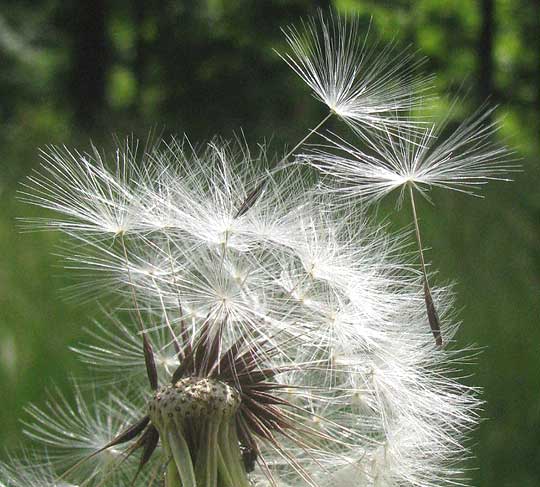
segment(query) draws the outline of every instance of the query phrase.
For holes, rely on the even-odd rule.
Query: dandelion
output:
[[[71,229],[88,235],[102,233],[118,235],[132,229],[135,214],[140,211],[139,201],[128,184],[135,176],[128,173],[135,168],[127,164],[125,158],[130,156],[129,152],[117,152],[115,160],[116,170],[112,172],[106,170],[102,156],[95,147],[92,154],[82,155],[76,151],[72,152],[66,148],[51,147],[49,151],[42,151],[43,170],[38,179],[30,176],[27,183],[29,193],[22,192],[22,199],[64,214],[66,219],[54,222],[63,230]],[[32,220],[32,228],[43,224],[46,228],[52,223],[48,220]],[[71,163],[77,160],[77,164]]]
[[[394,42],[381,47],[378,43],[370,44],[367,34],[362,35],[358,18],[335,17],[331,13],[326,17],[320,9],[318,15],[302,22],[301,30],[293,25],[282,30],[291,51],[279,55],[313,91],[315,97],[330,109],[328,114],[278,162],[274,170],[280,170],[294,153],[325,125],[334,114],[345,122],[361,137],[368,138],[370,133],[389,130],[394,131],[400,126],[414,128],[418,122],[411,119],[397,120],[392,114],[408,112],[420,104],[431,88],[431,78],[422,74],[419,70],[425,60],[408,48],[402,51]],[[257,185],[244,201],[236,216],[246,212],[264,189],[266,183],[262,182]]]
[[[480,107],[474,114],[464,121],[449,135],[444,134],[450,115],[438,125],[433,125],[420,131],[400,129],[397,134],[387,130],[372,141],[368,141],[366,149],[358,148],[339,137],[327,138],[340,153],[332,155],[323,150],[315,150],[303,157],[307,162],[340,183],[338,187],[328,188],[343,198],[356,198],[368,203],[376,202],[392,191],[400,189],[399,204],[403,200],[404,192],[409,194],[423,277],[425,301],[431,327],[438,346],[442,344],[439,320],[429,285],[414,195],[415,190],[428,199],[427,192],[433,187],[439,187],[477,196],[476,189],[491,180],[508,181],[507,174],[518,169],[511,162],[511,150],[492,141],[499,126],[497,122],[491,121],[495,108]]]
[[[95,374],[90,393],[74,384],[74,403],[55,393],[45,408],[29,407],[25,431],[36,451],[0,467],[0,486],[34,485],[79,487],[124,486],[208,487],[299,486],[433,487],[463,485],[467,478],[459,460],[468,454],[464,439],[477,422],[478,391],[459,382],[459,365],[464,352],[433,346],[418,276],[404,255],[404,235],[390,235],[341,197],[344,193],[323,190],[319,182],[308,180],[299,165],[275,172],[264,147],[254,155],[243,144],[216,139],[195,148],[187,139],[175,139],[138,151],[136,141],[117,148],[111,158],[95,149],[89,153],[50,147],[43,155],[43,167],[28,180],[22,198],[56,212],[58,216],[25,224],[63,232],[70,243],[66,248],[67,266],[78,272],[83,283],[72,289],[86,297],[114,297],[89,332],[86,342],[73,348]],[[333,19],[326,25],[339,42],[327,41],[323,49],[336,50],[339,63],[350,62],[360,54],[367,60],[356,69],[340,64],[345,86],[332,107],[342,114],[370,90],[399,104],[383,106],[394,109],[406,99],[390,80],[397,71],[384,72],[388,52],[373,65],[353,38],[358,32]],[[448,344],[456,333],[450,288],[433,288],[430,295]],[[308,161],[339,176],[339,159],[317,152]],[[393,132],[373,109],[365,122],[393,138]],[[366,91],[355,79],[367,66]],[[454,153],[447,149],[440,164]]]
[[[368,203],[374,203],[396,189],[401,189],[401,200],[404,192],[410,185],[424,196],[434,186],[478,196],[477,190],[491,180],[508,181],[507,174],[517,169],[511,162],[511,150],[494,142],[494,137],[500,125],[495,121],[490,121],[496,109],[482,106],[450,133],[446,134],[451,113],[439,124],[434,124],[416,132],[401,130],[401,137],[387,130],[365,148],[356,147],[339,137],[328,139],[341,155],[332,154],[322,150],[306,156],[307,160],[323,173],[331,176],[341,183],[337,192],[342,196],[360,199]]]
[[[51,466],[60,469],[65,469],[74,463],[86,458],[104,445],[119,431],[135,420],[140,399],[132,395],[133,402],[128,398],[112,393],[103,401],[98,401],[95,389],[89,397],[85,397],[77,383],[73,382],[74,399],[70,400],[58,391],[51,393],[44,410],[32,405],[26,409],[29,419],[25,423],[25,435],[36,443],[47,448],[48,453],[47,458]],[[107,449],[103,455],[91,456],[91,461],[85,462],[84,469],[80,472],[88,479],[95,479],[96,483],[106,478],[115,483],[128,480],[126,472],[114,468],[117,462],[122,460],[125,451],[118,447]]]
[[[334,113],[349,124],[357,133],[362,134],[365,130],[378,132],[388,130],[392,127],[414,125],[412,120],[396,120],[391,113],[408,112],[420,102],[420,95],[430,88],[430,78],[419,74],[418,69],[425,61],[409,49],[400,50],[394,42],[382,47],[376,43],[371,45],[367,34],[361,34],[358,18],[325,17],[320,10],[317,18],[311,18],[302,24],[302,30],[292,26],[283,30],[291,51],[281,56],[296,73],[313,91],[315,97],[330,109],[327,119]]]
[[[333,198],[320,194],[318,187],[296,177],[269,177],[268,189],[247,213],[234,217],[254,174],[243,169],[254,165],[247,151],[214,142],[196,152],[186,143],[175,141],[152,149],[144,158],[145,172],[140,171],[133,149],[121,156],[130,166],[130,174],[160,174],[157,179],[125,180],[120,192],[148,205],[150,212],[136,213],[127,231],[118,235],[100,223],[97,213],[81,212],[88,219],[63,225],[63,216],[48,223],[77,241],[78,254],[69,254],[70,265],[98,275],[103,288],[115,293],[132,310],[128,315],[106,315],[92,333],[97,342],[77,347],[82,360],[103,373],[99,388],[122,388],[105,402],[92,400],[93,407],[85,407],[80,393],[74,410],[62,398],[44,411],[31,407],[27,431],[33,440],[47,446],[55,476],[76,485],[126,485],[165,482],[168,487],[188,486],[297,485],[326,486],[345,476],[364,478],[367,485],[386,485],[429,477],[423,486],[456,482],[461,476],[452,464],[465,450],[456,440],[457,431],[464,434],[475,424],[475,392],[457,383],[448,369],[453,352],[434,351],[427,340],[416,276],[399,258],[402,242],[369,225],[353,208],[336,207]],[[435,298],[447,319],[449,304],[445,291],[436,289]],[[71,188],[61,181],[66,201],[74,201],[82,186]],[[153,213],[167,216],[167,225],[150,225]],[[90,157],[82,154],[79,162],[64,158],[64,164],[89,164]],[[105,184],[118,185],[113,172],[102,177]],[[109,207],[99,207],[104,222],[110,217]],[[420,448],[428,448],[429,456],[419,458]],[[453,328],[449,322],[445,331],[450,338]],[[90,218],[95,224],[90,232],[86,226]],[[57,192],[51,191],[51,205]]]

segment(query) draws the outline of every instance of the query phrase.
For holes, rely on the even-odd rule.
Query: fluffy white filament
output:
[[[156,353],[160,378],[169,378],[177,363],[167,330],[184,328],[188,336],[209,319],[225,323],[223,349],[242,336],[255,344],[262,336],[279,348],[279,353],[267,358],[266,366],[286,366],[292,370],[279,376],[288,387],[281,394],[293,403],[307,428],[317,429],[335,440],[304,449],[281,438],[291,459],[267,443],[261,449],[273,482],[279,485],[335,485],[337,479],[345,485],[387,486],[402,485],[435,486],[460,484],[464,476],[455,462],[466,452],[462,437],[475,423],[478,402],[473,391],[453,379],[453,352],[435,349],[429,332],[419,277],[402,258],[403,239],[371,226],[353,207],[335,206],[334,198],[303,182],[300,172],[270,180],[265,192],[250,211],[235,220],[235,212],[258,175],[256,168],[262,161],[231,145],[212,143],[195,153],[185,142],[175,141],[156,148],[136,161],[134,149],[117,155],[128,167],[120,173],[137,175],[121,179],[117,168],[111,171],[94,156],[81,154],[79,161],[57,150],[54,164],[47,158],[45,170],[56,175],[48,197],[41,192],[35,202],[59,209],[63,216],[46,224],[65,231],[76,242],[78,253],[67,255],[72,266],[83,269],[87,285],[92,271],[102,290],[118,294],[130,308],[132,287]],[[81,357],[102,373],[102,387],[125,384],[127,405],[116,396],[116,407],[132,411],[145,381],[144,364],[135,317],[128,321],[108,316],[92,332],[94,343],[77,347]],[[98,447],[95,435],[114,436],[113,431],[102,431],[103,412],[116,413],[115,408],[76,408],[82,417],[70,424],[72,414],[62,402],[44,412],[31,407],[30,435],[51,447],[53,463],[69,461],[69,449],[93,451]],[[434,293],[449,340],[452,334],[447,290],[441,289]],[[88,188],[70,186],[68,176],[90,166]],[[129,224],[121,229],[126,253],[120,244],[118,229],[110,227],[111,215],[130,215]],[[258,467],[250,476],[261,485],[268,483],[268,472]],[[100,193],[101,201],[84,212],[80,205]],[[133,461],[118,467],[133,474]],[[62,187],[62,207],[54,202]],[[114,477],[117,485],[123,485],[124,475]]]
[[[493,141],[500,124],[490,118],[494,116],[494,108],[481,107],[471,116],[458,125],[450,134],[446,134],[448,118],[441,123],[413,131],[401,128],[394,132],[387,129],[358,147],[335,135],[326,138],[335,150],[332,154],[324,149],[315,149],[301,157],[339,185],[329,185],[327,189],[343,197],[359,199],[369,203],[376,202],[395,189],[403,190],[410,184],[425,196],[433,186],[478,196],[477,190],[491,180],[509,181],[508,174],[520,167],[511,163],[512,153],[507,147],[498,144]]]
[[[422,61],[394,46],[370,46],[357,21],[319,16],[304,23],[302,32],[294,27],[284,30],[291,52],[282,56],[330,110],[348,123],[364,145],[358,148],[332,135],[332,154],[321,148],[301,157],[341,183],[339,187],[308,183],[304,166],[279,164],[280,172],[271,172],[264,148],[256,155],[240,144],[216,140],[195,149],[187,140],[171,140],[140,151],[134,141],[118,148],[110,158],[95,149],[88,154],[52,146],[43,152],[42,168],[27,181],[22,199],[56,212],[56,217],[27,222],[32,227],[60,230],[67,235],[66,264],[84,277],[72,290],[81,299],[115,295],[117,304],[90,328],[88,341],[73,348],[95,373],[95,388],[109,392],[105,401],[92,395],[84,403],[84,389],[75,385],[75,407],[60,395],[42,409],[31,405],[25,430],[37,449],[0,468],[0,487],[18,487],[30,485],[73,487],[112,485],[131,486],[139,465],[123,456],[130,446],[108,448],[63,476],[64,469],[104,446],[129,424],[147,414],[148,383],[141,341],[143,332],[153,349],[159,383],[166,384],[182,360],[179,343],[189,350],[205,326],[220,334],[218,357],[240,340],[245,341],[261,370],[280,370],[272,379],[281,385],[275,392],[298,428],[276,435],[278,443],[260,440],[260,456],[249,477],[254,486],[371,487],[453,487],[467,484],[461,461],[467,454],[466,437],[477,421],[478,391],[461,383],[459,365],[463,352],[452,350],[452,340],[457,328],[452,315],[452,294],[448,287],[430,290],[442,325],[446,348],[434,345],[424,299],[423,277],[411,266],[406,235],[391,235],[371,222],[348,197],[374,202],[400,185],[437,186],[467,191],[506,172],[507,150],[489,145],[494,126],[486,121],[491,112],[479,112],[443,141],[436,131],[401,116],[417,105],[429,82],[416,73]],[[166,448],[159,447],[135,485],[160,485],[170,461]]]
[[[291,26],[283,30],[291,51],[280,55],[307,85],[313,90],[315,97],[346,122],[362,137],[366,131],[393,130],[398,126],[414,127],[418,124],[411,119],[396,120],[391,114],[407,112],[421,103],[422,97],[426,96],[431,84],[430,78],[422,75],[418,70],[424,61],[409,48],[401,49],[393,42],[384,46],[371,40],[366,33],[362,32],[357,18],[326,17],[319,11],[319,16],[303,22],[301,29]]]

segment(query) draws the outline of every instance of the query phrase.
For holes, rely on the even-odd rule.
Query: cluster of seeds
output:
[[[41,459],[32,454],[11,466],[0,465],[0,487],[59,486],[58,470],[79,461],[61,476],[76,485],[199,487],[301,486],[324,487],[453,487],[466,485],[466,474],[457,462],[468,453],[462,441],[478,420],[476,389],[457,381],[455,368],[463,359],[452,345],[457,326],[452,323],[451,294],[444,288],[431,288],[416,212],[415,190],[426,196],[432,186],[471,193],[475,188],[512,170],[510,151],[491,142],[497,127],[490,110],[481,109],[450,132],[449,128],[409,118],[431,98],[426,91],[431,82],[416,69],[422,63],[409,51],[373,45],[361,34],[363,22],[322,15],[285,30],[290,50],[282,56],[330,111],[288,154],[272,163],[263,146],[255,157],[246,146],[216,139],[197,151],[187,139],[164,141],[138,156],[136,144],[117,149],[111,168],[97,148],[92,155],[54,147],[43,153],[43,169],[27,181],[23,199],[60,214],[56,219],[36,219],[33,226],[60,230],[75,240],[67,256],[69,267],[80,268],[87,280],[78,288],[85,299],[97,292],[114,293],[123,299],[118,309],[134,309],[136,321],[120,317],[91,334],[94,340],[79,352],[86,362],[108,372],[114,384],[136,386],[94,409],[77,398],[74,410],[64,397],[44,410],[32,409],[27,434],[47,447]],[[422,273],[412,268],[405,235],[389,236],[382,227],[369,225],[363,209],[395,190],[409,196]],[[353,130],[346,136],[320,130],[334,114]],[[146,404],[139,404],[142,380],[155,394]],[[323,137],[322,144],[297,152],[316,133]],[[316,168],[324,177],[314,180],[305,166]],[[139,449],[139,465],[124,460]],[[30,471],[45,463],[47,470],[37,475]]]
[[[171,422],[175,423],[190,418],[200,418],[208,416],[225,418],[230,417],[236,412],[240,404],[240,395],[235,389],[221,381],[207,378],[188,377],[179,380],[173,385],[164,386],[158,389],[149,403],[149,415],[152,423],[161,428]]]

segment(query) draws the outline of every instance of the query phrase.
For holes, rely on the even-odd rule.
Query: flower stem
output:
[[[424,282],[427,283],[428,279],[426,268],[424,255],[420,231],[416,208],[413,188],[411,184],[408,185],[414,222],[416,238],[418,246],[420,259],[422,273],[423,273]]]
[[[202,426],[200,448],[197,453],[196,468],[195,468],[198,485],[205,487],[217,487],[218,461],[218,434],[221,422],[217,421],[209,420],[207,424]]]
[[[250,487],[250,485],[242,460],[239,448],[239,444],[234,422],[230,421],[225,421],[219,431],[220,472],[226,483],[226,487]]]
[[[164,487],[182,487],[178,473],[178,470],[175,463],[169,443],[167,439],[167,435],[161,435],[161,439],[163,448],[168,459],[167,468],[166,470]]]
[[[172,484],[166,487],[197,487],[197,483],[189,448],[184,438],[180,432],[175,429],[171,429],[167,431],[167,437],[180,480],[180,484]]]
[[[220,479],[224,482],[224,487],[234,487],[234,481],[228,465],[225,459],[224,452],[228,446],[218,445],[218,467]]]
[[[330,111],[314,128],[310,129],[306,136],[295,145],[278,163],[275,169],[276,169],[283,165],[289,157],[309,139],[317,130],[323,126],[326,122],[334,113],[333,111]]]
[[[140,331],[144,334],[145,329],[144,324],[141,313],[136,296],[135,291],[135,287],[132,278],[126,244],[124,237],[124,233],[120,233],[119,235],[124,258],[126,267],[126,270],[128,278],[131,296],[138,320]]]
[[[135,292],[135,287],[132,279],[128,255],[123,231],[119,235],[125,261],[126,269],[130,286],[131,295],[138,319],[140,331],[142,335],[142,345],[148,379],[149,379],[150,385],[153,390],[157,389],[158,385],[157,369],[156,368],[152,348],[147,336],[144,323]]]
[[[182,487],[178,473],[176,465],[173,459],[171,458],[168,464],[165,479],[165,487]]]

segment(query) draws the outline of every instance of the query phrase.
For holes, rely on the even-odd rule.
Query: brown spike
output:
[[[279,397],[271,393],[266,392],[257,390],[256,388],[253,388],[248,391],[243,391],[247,396],[261,404],[278,405],[290,407],[294,406],[291,402],[285,399]]]
[[[210,372],[210,377],[215,377],[227,381],[233,381],[236,370],[236,359],[240,350],[245,343],[245,339],[241,337],[225,352],[215,367]]]
[[[196,369],[197,364],[200,359],[200,354],[201,344],[206,341],[207,331],[206,320],[202,327],[199,337],[193,346],[190,345],[186,350],[184,357],[180,364],[174,372],[171,380],[173,384],[175,383],[183,377],[196,374],[197,370]]]
[[[154,355],[152,347],[146,335],[147,334],[143,334],[143,348],[147,373],[150,384],[152,390],[157,390],[158,386],[158,376],[157,369],[155,363]]]
[[[221,347],[222,347],[222,336],[223,324],[220,323],[211,337],[210,330],[209,331],[203,347],[201,347],[203,356],[198,372],[200,376],[207,376],[209,371],[213,369],[219,363]]]
[[[209,317],[207,317],[201,327],[198,338],[192,346],[190,345],[185,347],[185,354],[183,360],[175,371],[172,377],[172,383],[175,383],[184,376],[193,375],[198,373],[197,366],[204,358],[204,351],[206,342],[207,342],[210,331]]]
[[[238,218],[245,214],[256,202],[262,193],[266,186],[267,182],[262,182],[253,190],[249,194],[243,202],[240,207],[235,216],[235,218]]]
[[[247,383],[251,383],[252,384],[272,379],[277,375],[286,372],[297,369],[293,367],[268,367],[245,373],[238,374],[238,379],[242,386]]]
[[[179,365],[174,372],[170,383],[174,384],[183,377],[191,374],[193,367],[194,360],[193,359],[193,350],[194,349],[190,348],[189,352],[186,353],[183,359]]]
[[[243,415],[243,420],[245,420],[247,427],[252,431],[258,436],[268,441],[277,447],[278,446],[278,442],[274,436],[271,429],[255,414],[250,411],[250,410],[246,408],[242,411]],[[275,429],[279,432],[281,430]]]
[[[281,430],[286,428],[290,428],[293,426],[285,414],[278,408],[272,405],[262,405],[248,396],[242,396],[242,412],[248,410],[260,420],[263,423],[269,427]]]
[[[158,430],[151,424],[147,430],[146,429],[145,436],[146,438],[143,453],[141,457],[140,464],[141,468],[148,462],[151,456],[157,447],[159,440],[160,436]]]
[[[132,481],[131,486],[135,485],[135,482],[143,468],[149,460],[157,447],[159,440],[159,433],[157,429],[152,425],[150,425],[141,438],[140,445],[136,446],[142,446],[144,447],[142,455],[140,459],[139,466]]]
[[[105,449],[124,443],[133,439],[146,427],[149,422],[149,417],[145,416],[139,421],[133,425],[129,427],[117,436],[102,449]]]
[[[429,287],[425,279],[424,282],[424,295],[426,307],[428,318],[429,323],[437,346],[442,347],[443,345],[440,323],[437,311],[435,307]]]
[[[249,394],[251,390],[256,390],[260,392],[263,391],[269,391],[283,389],[300,389],[304,390],[306,388],[287,384],[283,384],[275,382],[258,382],[260,383],[246,384],[242,384],[242,390]]]

